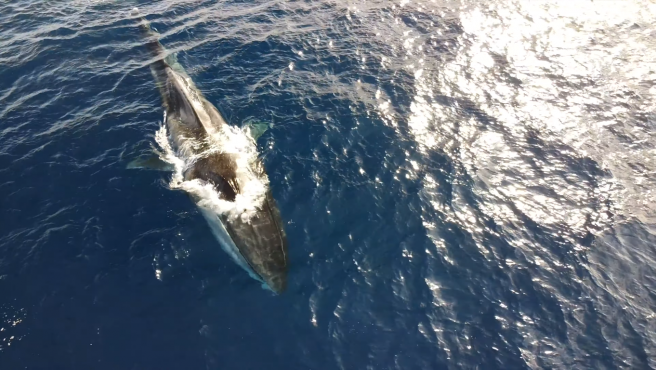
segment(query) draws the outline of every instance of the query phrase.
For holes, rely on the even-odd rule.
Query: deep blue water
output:
[[[110,1],[88,0],[52,1],[17,0],[0,3],[0,369],[644,369],[656,367],[656,209],[655,205],[656,101],[655,5],[639,0],[589,2],[531,1],[458,2],[454,1]],[[168,188],[168,173],[125,169],[128,162],[151,149],[164,112],[148,66],[150,60],[130,9],[137,5],[162,35],[161,43],[175,53],[200,90],[234,126],[255,118],[273,125],[258,142],[289,240],[289,289],[278,297],[265,290],[224,253],[186,193]]]

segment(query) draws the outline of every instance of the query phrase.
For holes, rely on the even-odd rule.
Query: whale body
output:
[[[146,40],[145,44],[153,59],[150,67],[160,93],[165,113],[163,126],[155,137],[162,150],[161,156],[173,171],[171,187],[181,189],[187,192],[207,221],[214,236],[230,256],[255,279],[274,292],[280,293],[286,289],[288,268],[287,241],[280,215],[269,186],[269,181],[262,162],[258,156],[255,140],[248,132],[228,124],[214,105],[207,100],[173,57],[167,56],[157,34],[141,16],[140,28]],[[132,15],[139,14],[136,8]]]

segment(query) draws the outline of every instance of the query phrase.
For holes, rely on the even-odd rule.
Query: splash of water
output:
[[[193,150],[180,150],[178,154],[172,148],[166,126],[162,125],[155,135],[155,139],[161,150],[160,155],[161,159],[173,165],[174,171],[169,184],[169,188],[183,190],[193,195],[199,207],[205,208],[230,218],[240,217],[245,221],[249,220],[262,205],[264,201],[268,185],[268,179],[259,162],[256,144],[252,137],[243,129],[226,125],[221,130],[208,134],[209,149],[196,154],[192,154]],[[220,198],[220,193],[211,184],[199,179],[185,180],[183,173],[199,159],[218,152],[231,154],[236,164],[236,180],[240,189],[234,201],[230,201]],[[188,144],[193,145],[191,139]]]

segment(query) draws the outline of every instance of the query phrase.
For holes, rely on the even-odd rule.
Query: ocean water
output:
[[[5,0],[0,7],[0,369],[647,369],[656,367],[656,3],[648,0],[498,0],[494,1],[406,0],[209,1]],[[169,188],[170,173],[126,170],[127,163],[153,148],[164,111],[148,66],[151,59],[130,10],[137,5],[204,94],[235,127],[256,120],[272,127],[257,141],[289,239],[289,289],[279,296],[265,290],[226,255],[185,193]]]

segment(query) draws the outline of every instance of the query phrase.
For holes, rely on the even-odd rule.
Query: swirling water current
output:
[[[0,369],[656,369],[656,86],[656,3],[648,0],[596,1],[533,0],[511,1],[389,0],[215,1],[6,0],[0,4]],[[288,291],[278,297],[262,289],[221,250],[199,212],[183,192],[169,189],[167,173],[126,170],[126,163],[151,149],[162,118],[160,98],[148,68],[150,58],[130,10],[137,5],[204,94],[237,127],[255,119],[271,126],[258,143],[289,239],[290,267]]]

